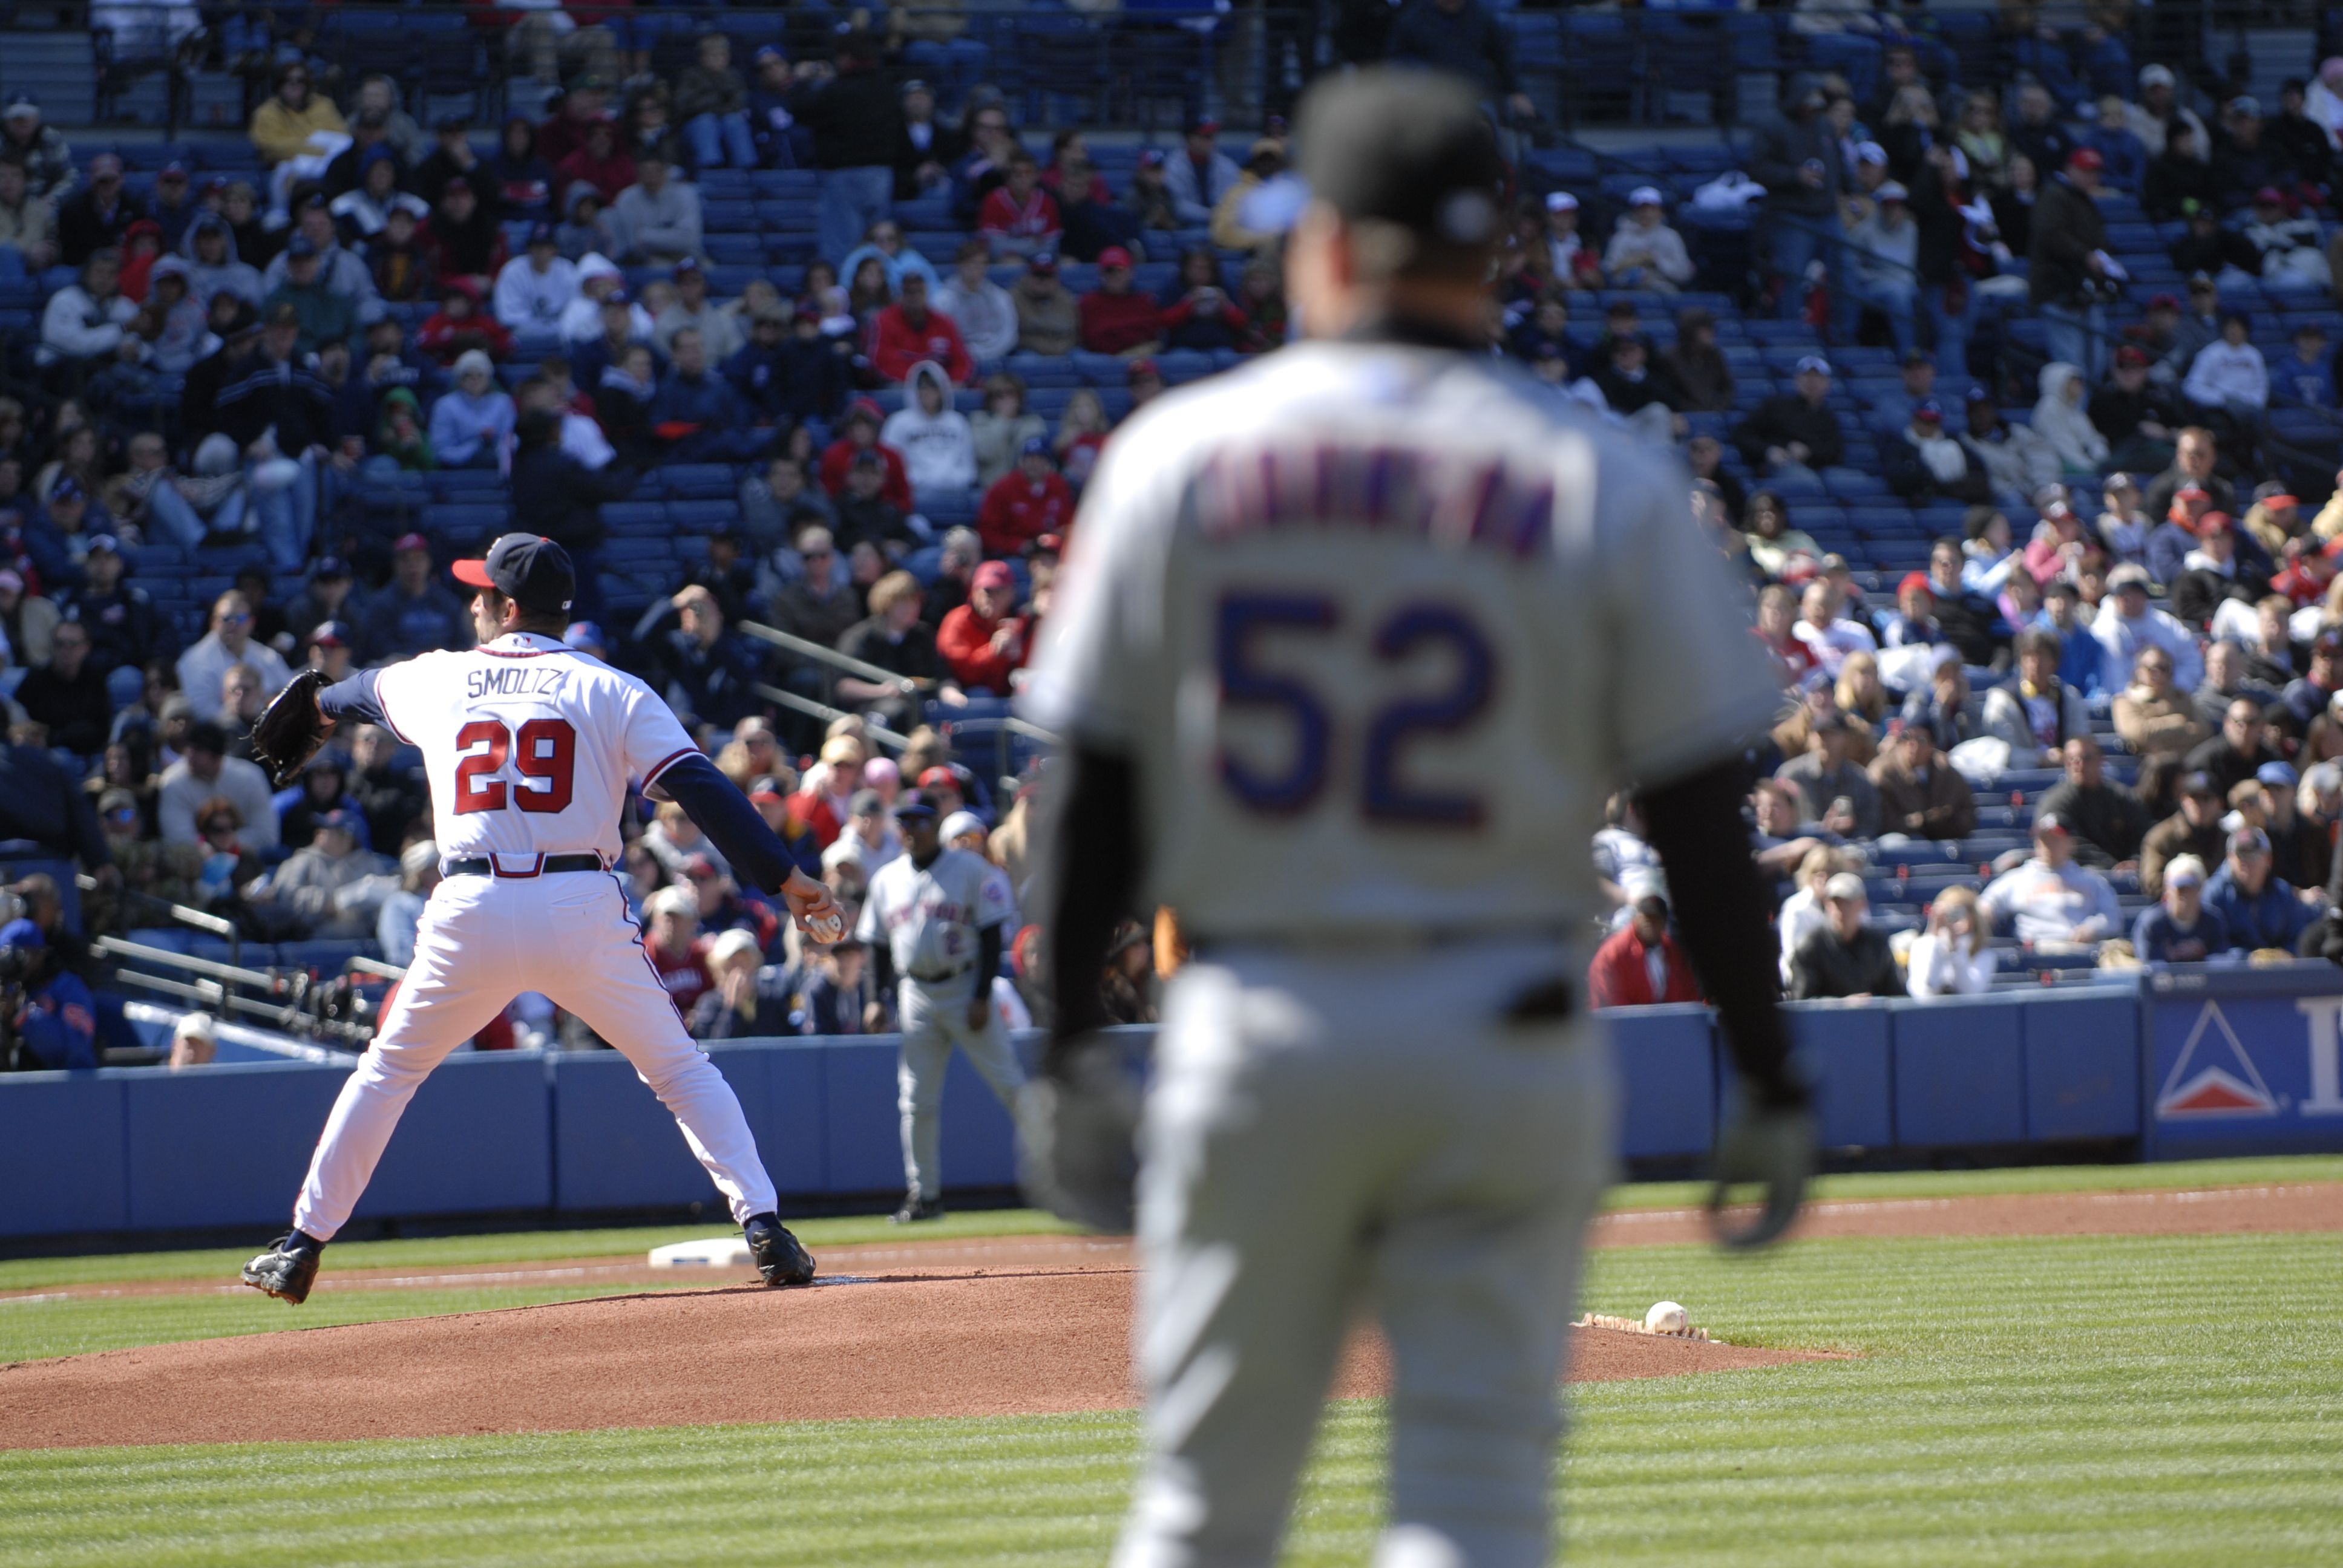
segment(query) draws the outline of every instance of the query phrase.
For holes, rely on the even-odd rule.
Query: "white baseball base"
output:
[[[738,1233],[727,1236],[669,1244],[649,1250],[648,1266],[658,1269],[753,1267],[753,1260],[745,1238]]]

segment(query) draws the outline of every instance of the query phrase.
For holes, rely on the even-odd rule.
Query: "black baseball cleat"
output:
[[[794,1235],[774,1217],[760,1215],[749,1220],[743,1230],[753,1259],[767,1286],[777,1287],[811,1282],[817,1273],[815,1261]]]
[[[915,1194],[909,1196],[890,1218],[894,1224],[907,1224],[942,1218],[946,1211],[940,1199],[922,1199]]]
[[[311,1248],[297,1244],[295,1235],[290,1233],[273,1243],[271,1249],[249,1261],[241,1271],[242,1282],[288,1304],[298,1305],[307,1300],[319,1269],[319,1253]]]

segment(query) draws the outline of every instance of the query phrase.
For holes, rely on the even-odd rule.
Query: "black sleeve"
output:
[[[979,954],[976,966],[980,994],[990,996],[992,980],[1000,972],[1003,943],[1002,924],[997,923],[980,929],[979,935]]]
[[[65,809],[75,857],[85,871],[94,873],[113,865],[110,849],[96,815],[93,797],[65,782]]]
[[[353,719],[392,729],[381,706],[377,689],[381,670],[372,668],[358,670],[342,681],[318,689],[315,697],[321,712],[329,719],[338,723]]]
[[[1054,915],[1048,927],[1050,980],[1054,1010],[1050,1054],[1083,1033],[1112,1024],[1101,995],[1101,980],[1116,928],[1128,915],[1140,881],[1143,859],[1137,830],[1136,772],[1129,758],[1078,747],[1065,760],[1070,776],[1052,863]]]
[[[871,985],[875,988],[874,994],[884,997],[895,997],[898,980],[891,955],[891,946],[882,931],[878,940],[871,944],[869,975]]]
[[[1789,1074],[1790,1035],[1781,1010],[1776,946],[1768,928],[1768,900],[1752,860],[1748,829],[1741,815],[1741,783],[1737,765],[1724,763],[1640,796],[1647,841],[1672,872],[1672,885],[1700,891],[1675,902],[1674,910],[1686,952],[1718,1012],[1733,1062],[1761,1104],[1794,1107],[1806,1102],[1805,1091]]]
[[[717,846],[732,867],[736,879],[768,894],[777,893],[796,866],[784,846],[745,796],[703,755],[686,758],[659,774],[656,781]]]

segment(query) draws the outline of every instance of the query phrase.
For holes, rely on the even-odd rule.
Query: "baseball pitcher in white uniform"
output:
[[[1006,878],[984,858],[968,850],[942,847],[937,806],[914,791],[900,799],[894,810],[906,851],[872,874],[856,931],[873,954],[881,990],[900,982],[899,1115],[907,1196],[892,1219],[901,1224],[941,1216],[940,1103],[950,1054],[956,1044],[1006,1107],[1013,1109],[1024,1078],[1004,1021],[990,1001],[1012,910]]]
[[[377,1036],[337,1100],[294,1207],[292,1231],[244,1268],[246,1283],[297,1304],[311,1289],[320,1251],[346,1223],[415,1089],[444,1058],[523,991],[541,992],[618,1047],[679,1122],[686,1141],[742,1224],[759,1269],[769,1285],[808,1282],[815,1263],[776,1216],[776,1193],[733,1091],[692,1040],[650,963],[613,868],[620,858],[619,819],[629,779],[679,803],[726,855],[736,875],[783,898],[799,926],[816,940],[837,940],[843,919],[824,888],[799,873],[748,799],[703,756],[669,707],[642,682],[562,643],[575,573],[561,547],[533,535],[506,534],[480,559],[457,562],[453,573],[474,589],[475,649],[434,653],[293,697],[315,703],[319,738],[346,719],[379,723],[424,754],[444,875],[422,914],[414,959]]]
[[[1681,890],[1683,939],[1720,1010],[1746,1095],[1718,1150],[1717,1174],[1766,1184],[1764,1216],[1731,1240],[1768,1241],[1794,1218],[1813,1150],[1805,1093],[1791,1074],[1763,900],[1739,809],[1742,745],[1778,700],[1717,552],[1689,519],[1687,477],[1488,357],[1484,288],[1503,229],[1503,166],[1470,86],[1425,71],[1325,78],[1303,109],[1298,151],[1309,195],[1287,248],[1287,283],[1310,340],[1156,403],[1116,436],[1085,498],[1028,707],[1065,738],[1071,773],[1052,861],[1055,1024],[1044,1070],[1020,1104],[1028,1187],[1061,1213],[1115,1229],[1131,1214],[1132,1092],[1096,985],[1115,923],[1161,903],[1176,909],[1195,956],[1172,982],[1138,1131],[1136,1221],[1144,1269],[1136,1352],[1147,1393],[1146,1462],[1115,1559],[1121,1568],[1270,1563],[1348,1323],[1371,1309],[1393,1353],[1389,1522],[1374,1561],[1390,1568],[1543,1564],[1549,1555],[1558,1384],[1584,1228],[1614,1170],[1616,1092],[1605,1043],[1575,995],[1597,895],[1585,849],[1610,791],[1630,786]]]

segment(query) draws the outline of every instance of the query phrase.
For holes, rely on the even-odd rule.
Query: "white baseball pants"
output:
[[[900,986],[899,1119],[907,1193],[929,1201],[941,1197],[940,1109],[951,1051],[956,1043],[1000,1100],[1013,1111],[1025,1075],[997,1010],[989,1008],[984,1030],[970,1030],[966,1016],[977,978],[972,971],[937,988],[906,978]]]
[[[324,1241],[345,1225],[416,1088],[451,1050],[473,1036],[521,991],[540,991],[620,1050],[679,1124],[686,1141],[740,1221],[775,1209],[775,1192],[737,1099],[724,1077],[691,1039],[650,964],[618,881],[607,873],[570,872],[528,878],[450,877],[436,887],[421,917],[413,962],[379,1032],[336,1101],[295,1209],[295,1227]]]
[[[1403,956],[1225,950],[1187,967],[1172,985],[1143,1128],[1138,1230],[1143,1264],[1137,1356],[1147,1390],[1145,1471],[1114,1559],[1116,1568],[1246,1568],[1272,1562],[1343,1338],[1358,1310],[1371,1307],[1388,1338],[1394,1364],[1389,1523],[1374,1560],[1383,1568],[1544,1568],[1551,1550],[1550,1490],[1561,1423],[1556,1384],[1576,1286],[1582,1232],[1613,1172],[1617,1089],[1601,1036],[1583,1015],[1563,1023],[1508,1027],[1492,1016],[1534,981],[1584,971],[1546,941]]]

